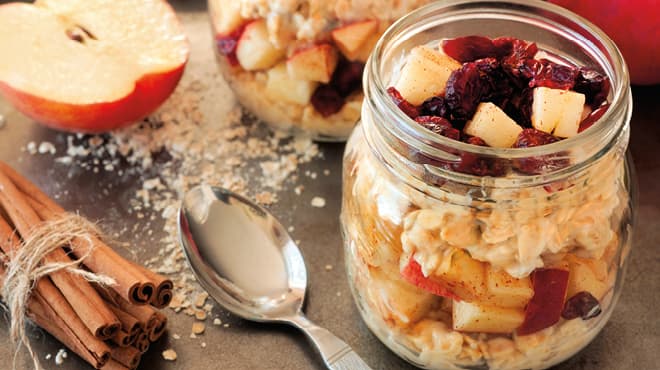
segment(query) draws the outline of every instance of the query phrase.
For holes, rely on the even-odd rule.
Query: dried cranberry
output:
[[[504,70],[517,84],[521,88],[526,87],[533,76],[533,71],[526,61],[532,59],[538,51],[537,45],[534,43],[530,43],[517,39],[511,39],[511,54],[503,58],[501,62]]]
[[[580,124],[578,131],[580,133],[592,126],[596,122],[603,116],[605,112],[610,108],[610,104],[608,103],[601,106],[590,113]]]
[[[554,171],[567,166],[569,162],[567,158],[560,158],[564,156],[560,153],[556,154],[537,157],[523,158],[517,159],[513,161],[513,167],[520,172],[531,175]],[[529,148],[553,143],[560,140],[548,133],[531,128],[522,130],[513,146],[515,148]]]
[[[232,32],[226,35],[218,36],[216,38],[216,44],[219,54],[224,55],[231,66],[238,66],[238,60],[236,54],[236,48],[238,44],[239,39],[243,33],[245,28],[245,24]]]
[[[449,110],[446,101],[443,97],[432,97],[423,102],[420,108],[420,115],[437,116],[446,118],[450,118]]]
[[[586,67],[580,68],[575,81],[574,91],[584,94],[587,105],[588,104],[595,109],[605,102],[609,93],[611,86],[609,78],[590,68]]]
[[[316,111],[324,117],[327,117],[340,111],[345,102],[344,98],[337,90],[337,89],[330,85],[321,85],[316,89],[311,98],[311,102]]]
[[[454,119],[465,121],[471,119],[483,95],[488,92],[488,88],[481,79],[480,71],[475,63],[465,63],[461,68],[452,72],[446,84],[445,98],[447,105],[451,110]]]
[[[391,97],[396,105],[407,115],[411,118],[415,118],[419,116],[419,109],[409,102],[404,99],[396,88],[390,87],[386,90]]]
[[[480,72],[480,77],[482,84],[482,95],[480,100],[483,102],[486,101],[491,102],[503,108],[511,97],[514,91],[514,87],[510,80],[501,68],[500,63],[494,58],[486,58],[477,60],[474,62]]]
[[[534,60],[529,59],[525,62],[529,68],[533,71],[533,77],[529,83],[529,87],[546,87],[556,89],[561,89],[568,90],[573,88],[578,72],[579,71],[575,68],[559,64],[546,59]]]
[[[427,129],[437,134],[456,140],[460,140],[460,131],[453,127],[450,122],[446,119],[441,117],[433,116],[420,116],[415,118],[415,121]]]
[[[513,89],[507,100],[503,104],[503,109],[508,116],[524,127],[531,127],[531,121],[533,97],[533,91],[529,88],[525,88],[521,90],[517,89]]]
[[[364,65],[362,62],[351,62],[342,58],[338,63],[331,80],[330,84],[332,84],[342,96],[346,97],[355,91],[359,90],[361,88],[362,76]]]
[[[511,49],[504,47],[497,47],[491,39],[481,36],[467,36],[453,39],[445,40],[442,43],[443,51],[449,56],[461,62],[470,62],[479,59],[490,57],[494,57],[498,58],[509,54]]]
[[[567,300],[561,315],[564,319],[569,320],[574,319],[579,317],[585,320],[598,316],[602,311],[598,300],[593,295],[583,290]]]
[[[506,167],[502,161],[495,158],[482,157],[472,153],[461,153],[459,163],[451,164],[451,169],[458,172],[470,174],[478,176],[487,176],[498,177],[506,175]],[[480,146],[488,146],[482,138],[472,136],[474,137],[469,137],[464,140],[469,144]]]

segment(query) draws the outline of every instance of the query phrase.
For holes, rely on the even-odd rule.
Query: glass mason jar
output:
[[[367,64],[364,77],[365,100],[361,121],[348,141],[344,158],[343,197],[341,219],[349,281],[361,316],[373,333],[396,354],[419,367],[431,369],[544,369],[561,362],[585,347],[607,323],[620,293],[631,240],[636,188],[632,165],[626,155],[632,105],[628,74],[621,54],[605,34],[590,23],[565,10],[546,2],[514,0],[506,2],[478,1],[439,1],[407,15],[384,33]],[[414,123],[393,103],[386,91],[407,53],[413,46],[466,35],[508,36],[538,43],[539,49],[577,66],[591,66],[611,79],[610,107],[596,124],[575,137],[547,145],[522,149],[508,149],[474,146],[440,136]],[[467,162],[498,169],[498,176],[479,176],[455,170]],[[517,330],[523,320],[552,321],[544,329],[522,335]],[[538,174],[527,175],[513,169],[525,164],[538,166]],[[565,281],[557,292],[546,282]],[[568,317],[569,306],[581,312],[580,317]],[[556,160],[561,166],[542,165]],[[553,273],[564,278],[553,281]],[[556,296],[565,289],[564,299]]]
[[[220,71],[240,103],[258,118],[273,128],[289,133],[301,133],[311,136],[318,141],[345,141],[353,129],[360,116],[363,93],[360,85],[364,63],[379,37],[389,25],[409,11],[429,2],[431,0],[369,0],[355,1],[335,0],[324,2],[313,0],[300,1],[208,0],[215,50]],[[241,41],[243,53],[239,53]]]

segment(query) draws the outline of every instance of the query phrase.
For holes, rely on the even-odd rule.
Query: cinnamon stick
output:
[[[84,360],[96,368],[103,366],[110,359],[110,348],[102,341],[91,334],[58,290],[46,277],[39,280],[28,301],[27,312],[28,317],[39,326],[51,334]],[[0,263],[0,287],[4,284],[5,267]],[[58,298],[54,300],[54,305],[45,299],[42,292]]]
[[[141,359],[142,353],[136,348],[132,346],[128,347],[111,347],[111,356],[113,360],[132,370],[136,369]]]
[[[167,316],[158,311],[155,311],[157,320],[154,326],[148,331],[149,339],[152,343],[155,342],[165,333],[167,325]]]
[[[102,370],[129,370],[129,368],[120,363],[113,359],[110,359],[102,368]]]
[[[71,274],[65,271],[61,270],[50,274],[51,279],[76,313],[94,335],[102,339],[106,339],[113,335],[120,327],[119,321],[105,305],[96,291],[91,287],[89,283],[80,276]],[[0,203],[22,237],[27,239],[35,225],[42,221],[21,193],[4,173],[0,170]],[[43,263],[71,263],[70,259],[62,248],[58,248],[43,258]],[[19,244],[8,246],[15,249]]]
[[[141,268],[122,257],[98,238],[92,235],[91,242],[75,239],[71,244],[72,251],[77,258],[87,256],[84,263],[93,273],[115,276],[117,284],[114,288],[126,299],[137,304],[146,304],[154,300],[155,284],[150,279],[154,276],[147,276]],[[32,206],[43,220],[51,220],[66,211],[52,200],[36,186],[5,164],[0,161],[0,171],[4,172],[29,200]]]
[[[133,345],[141,333],[144,332],[140,331],[133,333],[128,333],[122,330],[118,330],[110,339],[110,341],[121,347],[127,347]]]
[[[113,305],[108,305],[108,307],[118,318],[121,324],[121,328],[123,331],[128,333],[132,336],[137,336],[138,332],[146,329],[138,319]]]
[[[100,286],[97,284],[93,284],[96,289],[106,302],[117,307],[127,313],[139,320],[146,329],[147,330],[155,325],[158,319],[156,312],[157,312],[154,308],[148,305],[138,305],[132,304],[120,296],[115,290],[105,287]]]
[[[142,353],[144,353],[148,350],[151,343],[149,340],[149,336],[147,332],[142,332],[138,337],[135,342],[134,344],[137,349]]]
[[[173,297],[173,292],[172,292],[174,285],[171,279],[169,279],[146,268],[139,266],[143,273],[153,282],[156,287],[155,293],[152,297],[150,303],[157,308],[163,308],[169,305]]]

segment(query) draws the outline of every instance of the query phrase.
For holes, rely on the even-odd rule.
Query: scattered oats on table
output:
[[[213,325],[218,326],[222,325],[222,323],[221,319],[217,318],[216,317],[213,321]]]
[[[208,297],[209,296],[207,292],[203,292],[196,295],[194,303],[195,307],[200,308],[202,308],[205,304],[206,301]]]
[[[162,352],[162,356],[165,360],[170,361],[175,361],[177,358],[177,353],[172,349],[168,349]]]
[[[316,196],[311,201],[311,205],[312,207],[321,208],[325,207],[326,203],[326,201],[324,198]]]
[[[192,325],[192,333],[196,335],[200,335],[200,334],[204,333],[205,329],[205,324],[201,322],[194,322]]]

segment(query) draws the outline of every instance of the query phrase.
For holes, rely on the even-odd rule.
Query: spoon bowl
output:
[[[310,322],[302,312],[307,282],[307,275],[304,260],[297,246],[277,219],[265,210],[247,199],[222,188],[201,185],[185,193],[178,219],[180,241],[187,259],[200,284],[216,301],[233,314],[251,321],[285,323],[303,330],[321,355],[328,368],[338,370],[350,369],[359,370],[370,369],[348,345],[326,330]]]

